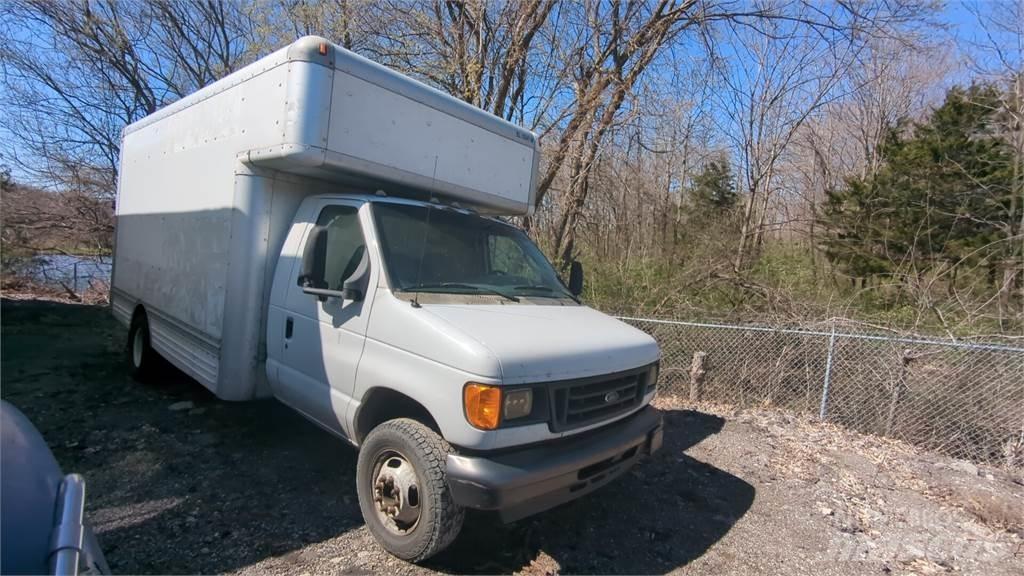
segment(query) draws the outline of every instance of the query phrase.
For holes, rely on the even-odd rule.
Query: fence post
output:
[[[900,369],[891,391],[890,400],[884,434],[886,436],[891,436],[897,408],[906,387],[906,382],[907,374],[911,361],[915,359],[910,349],[904,349],[900,359]]]
[[[73,263],[73,275],[72,292],[77,294],[78,290],[78,263],[77,261]]]
[[[695,351],[692,358],[690,373],[689,394],[689,401],[693,403],[698,401],[700,397],[700,391],[705,373],[704,366],[704,360],[707,354],[702,351]]]
[[[819,416],[819,420],[825,420],[827,415],[829,393],[835,341],[835,322],[833,320],[828,344],[826,364],[823,387],[822,397],[820,405]]]

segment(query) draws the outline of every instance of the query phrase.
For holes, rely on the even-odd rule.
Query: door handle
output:
[[[286,321],[285,332],[285,339],[291,339],[293,334],[294,325],[294,321],[292,317],[287,317]]]

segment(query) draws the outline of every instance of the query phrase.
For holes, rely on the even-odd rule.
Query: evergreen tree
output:
[[[998,258],[999,241],[1014,225],[1009,221],[1012,188],[1011,149],[995,128],[999,93],[992,86],[974,85],[966,89],[957,87],[948,92],[945,101],[925,122],[894,128],[882,146],[883,167],[875,174],[849,180],[845,188],[829,192],[823,215],[824,224],[830,233],[826,248],[829,258],[855,278],[896,273],[922,273],[942,263],[977,262],[984,258]]]
[[[700,172],[696,174],[693,178],[690,190],[690,195],[695,207],[698,211],[725,212],[734,208],[737,201],[737,193],[735,187],[735,179],[727,157],[722,156],[705,163]]]

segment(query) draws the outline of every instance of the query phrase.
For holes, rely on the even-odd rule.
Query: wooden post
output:
[[[690,371],[689,400],[692,404],[700,400],[701,389],[706,371],[704,368],[704,360],[707,354],[702,351],[695,351],[693,354]]]
[[[905,349],[900,359],[901,363],[896,381],[892,385],[891,395],[884,434],[891,437],[898,405],[906,388],[907,373],[911,362],[916,358],[909,349]]]

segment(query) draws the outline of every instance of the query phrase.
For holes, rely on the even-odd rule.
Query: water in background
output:
[[[58,288],[65,287],[79,293],[93,286],[98,288],[109,285],[112,267],[112,256],[80,256],[56,254],[34,256],[24,263],[23,271],[25,275],[40,283]]]

